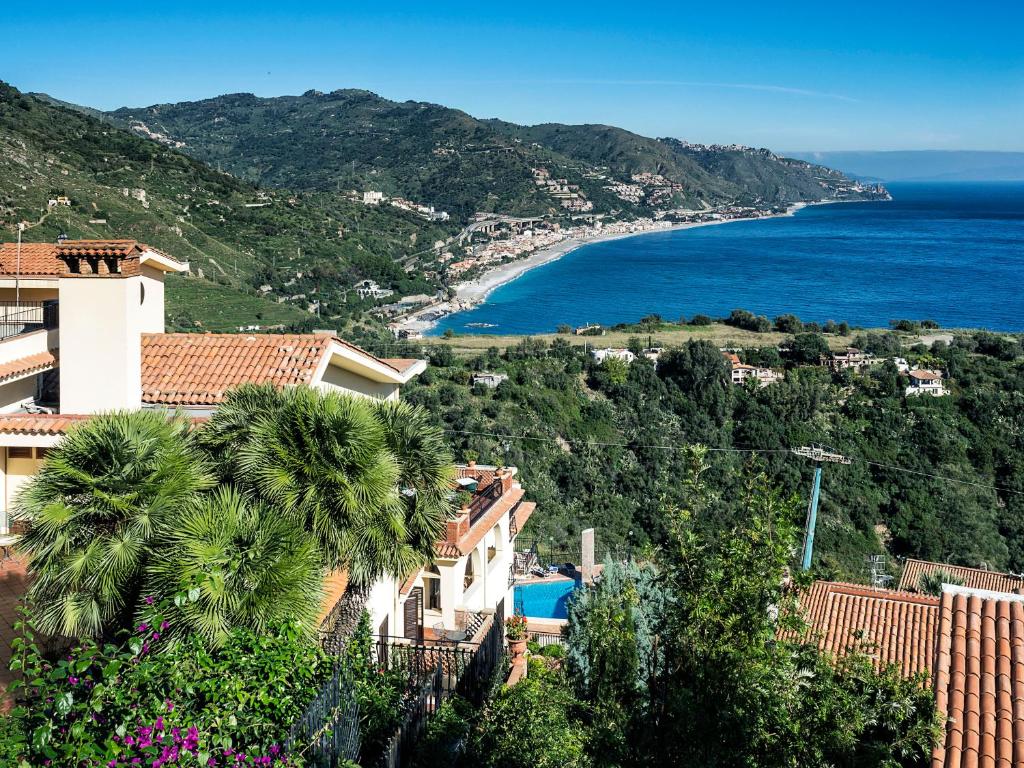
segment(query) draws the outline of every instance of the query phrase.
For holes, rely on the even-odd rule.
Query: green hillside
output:
[[[168,283],[168,319],[171,327],[226,329],[249,324],[340,325],[370,306],[345,290],[366,276],[405,294],[433,290],[416,265],[431,258],[430,245],[451,235],[449,229],[390,207],[369,208],[332,192],[313,193],[263,189],[194,160],[156,141],[141,138],[89,115],[36,99],[0,82],[0,226],[7,241],[14,238],[19,220],[31,223],[25,234],[26,241],[53,241],[61,232],[71,237],[137,238],[189,261],[192,274]],[[48,207],[47,200],[59,196],[69,196],[73,205]],[[320,301],[320,318],[309,313],[310,304]],[[400,262],[410,255],[413,271],[407,273]]]
[[[310,91],[300,96],[263,98],[248,94],[233,94],[200,101],[120,109],[106,114],[110,120],[139,134],[165,142],[198,159],[257,184],[303,190],[374,189],[447,210],[461,220],[480,210],[511,214],[540,214],[559,211],[558,204],[533,183],[533,168],[543,168],[579,187],[598,211],[647,212],[643,205],[626,203],[604,189],[610,182],[629,182],[631,173],[647,172],[660,174],[684,187],[671,203],[677,205],[766,202],[770,204],[861,195],[842,174],[801,161],[783,159],[768,151],[734,147],[700,147],[673,140],[650,139],[612,126],[553,124],[525,127],[494,120],[479,120],[463,112],[424,102],[393,102],[364,90],[340,90],[329,93]]]

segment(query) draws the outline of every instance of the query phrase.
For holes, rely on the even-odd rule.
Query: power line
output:
[[[711,453],[764,454],[792,454],[791,449],[742,448],[730,447],[726,448],[702,446],[698,444],[684,444],[668,445],[576,440],[565,439],[559,440],[545,436],[519,435],[466,430],[445,429],[445,433],[475,436],[490,437],[494,439],[546,442],[558,445],[564,444],[591,447],[633,448],[667,450],[681,450],[700,447]],[[1023,491],[1000,486],[955,478],[872,461],[856,457],[851,457],[851,462],[857,462],[872,466],[980,488],[1019,495],[1024,495]]]

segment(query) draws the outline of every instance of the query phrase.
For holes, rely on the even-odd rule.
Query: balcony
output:
[[[0,301],[0,341],[39,330],[52,330],[57,328],[59,323],[58,301],[53,300],[30,302],[25,301],[17,302]]]

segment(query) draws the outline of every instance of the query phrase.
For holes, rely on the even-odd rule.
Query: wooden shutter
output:
[[[420,619],[422,611],[423,591],[422,586],[416,586],[411,591],[409,596],[404,604],[404,636],[418,643],[422,641],[422,627]]]

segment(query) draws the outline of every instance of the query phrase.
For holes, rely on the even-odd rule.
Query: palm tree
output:
[[[189,420],[159,412],[143,411],[100,415],[73,429],[49,455],[36,477],[22,489],[14,503],[14,518],[28,525],[18,549],[28,556],[33,581],[28,594],[39,629],[50,634],[101,636],[127,624],[138,602],[144,566],[155,541],[170,528],[178,513],[214,482],[208,463],[193,446]]]
[[[305,388],[280,391],[245,386],[231,394],[203,431],[203,444],[211,454],[231,468],[232,479],[259,498],[298,520],[317,540],[326,569],[347,568],[350,586],[345,598],[353,621],[345,621],[346,632],[360,613],[374,580],[386,574],[401,578],[428,561],[452,508],[448,498],[454,471],[442,431],[431,425],[429,415],[421,408]]]
[[[262,503],[245,499],[239,491],[226,484],[197,501],[165,536],[160,550],[147,569],[147,593],[159,595],[190,593],[189,601],[180,601],[169,618],[173,629],[198,633],[211,648],[221,646],[233,629],[242,627],[263,633],[291,618],[310,634],[317,628],[313,625],[322,599],[323,573],[315,541],[293,521]]]
[[[445,523],[453,513],[451,493],[455,476],[454,462],[443,431],[433,423],[428,412],[421,407],[398,401],[374,401],[374,414],[383,427],[386,444],[399,463],[399,485],[405,507],[407,534],[410,544],[426,561],[432,558],[434,545],[443,535]]]
[[[258,419],[278,412],[286,399],[288,393],[270,384],[244,384],[229,392],[225,401],[197,434],[198,443],[209,453],[218,475],[226,481],[241,480],[238,465],[238,448],[250,439],[252,427]]]

